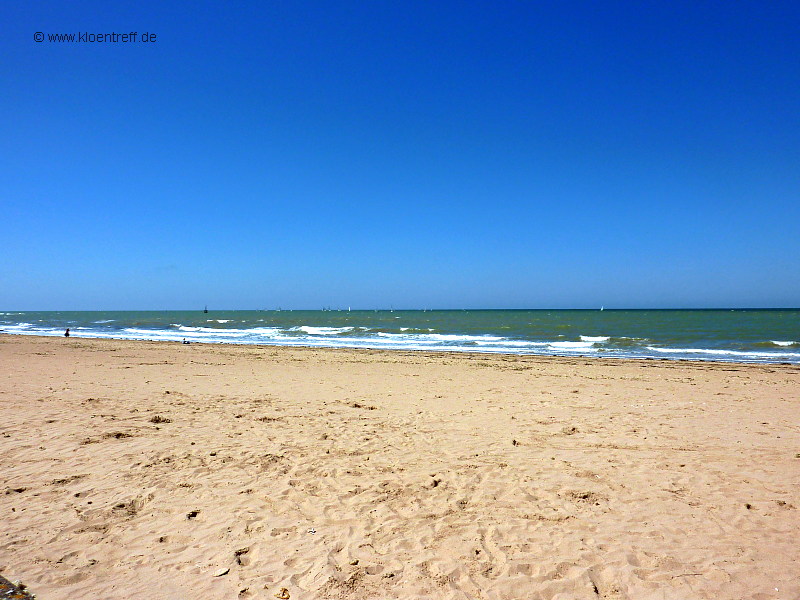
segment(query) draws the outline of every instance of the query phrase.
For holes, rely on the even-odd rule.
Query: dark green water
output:
[[[62,335],[68,326],[73,336],[225,343],[333,347],[361,347],[412,350],[438,350],[495,353],[637,357],[729,361],[800,363],[800,310],[510,310],[418,311],[197,311],[100,312],[0,312],[0,331],[11,334]]]

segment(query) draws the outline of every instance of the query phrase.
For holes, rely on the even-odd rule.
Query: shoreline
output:
[[[192,340],[187,344],[173,340],[155,340],[145,339],[84,336],[72,333],[68,339],[108,342],[126,342],[148,344],[163,344],[171,347],[191,345],[272,349],[292,349],[317,351],[346,351],[384,353],[398,353],[410,356],[421,355],[432,357],[441,355],[454,356],[468,356],[486,358],[496,357],[500,358],[517,357],[524,359],[551,359],[603,361],[612,363],[623,361],[654,363],[663,362],[685,364],[707,365],[711,364],[722,365],[777,367],[790,367],[800,370],[800,362],[774,361],[746,361],[672,357],[653,357],[582,355],[523,353],[489,351],[443,349],[439,350],[424,350],[393,348],[356,347],[346,346],[326,346],[254,343],[203,341]],[[5,335],[9,336],[35,338],[44,340],[61,339],[64,335],[46,335],[19,333],[11,333],[0,330],[0,338]]]
[[[273,598],[285,588],[292,598],[586,598],[786,598],[800,595],[796,572],[800,526],[800,367],[795,365],[334,348],[318,348],[12,335],[0,336],[0,465],[6,480],[0,495],[0,576],[22,580],[41,598],[64,600],[76,597],[132,598],[179,599]]]

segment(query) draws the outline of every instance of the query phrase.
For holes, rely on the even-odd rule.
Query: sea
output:
[[[438,351],[495,354],[542,355],[800,364],[800,309],[633,310],[300,310],[202,310],[162,311],[0,312],[0,334],[62,336],[68,327],[73,337],[208,343],[335,348],[361,348],[434,352]]]

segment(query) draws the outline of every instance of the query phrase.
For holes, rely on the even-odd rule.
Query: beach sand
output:
[[[784,366],[206,345],[1,335],[0,340],[0,576],[23,581],[40,600],[113,599],[357,598],[726,599],[800,598],[800,366]]]

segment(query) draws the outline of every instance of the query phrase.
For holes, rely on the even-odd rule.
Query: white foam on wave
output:
[[[423,340],[431,342],[464,342],[471,343],[499,341],[505,339],[501,337],[489,335],[470,335],[448,334],[414,334],[400,333],[378,332],[377,335],[381,337],[403,339]]]
[[[21,323],[7,325],[4,327],[8,330],[25,330],[34,327],[32,323],[23,322]]]
[[[601,342],[606,342],[611,338],[608,336],[587,336],[581,335],[580,337],[583,342],[590,342],[594,343]]]
[[[237,340],[245,338],[258,338],[262,337],[269,338],[281,334],[282,330],[274,327],[261,327],[246,329],[229,329],[205,327],[179,326],[177,331],[128,328],[123,331],[139,335],[145,335],[154,337],[165,336],[176,337],[200,340],[205,339],[212,341],[216,338],[222,338],[230,340]]]
[[[711,348],[676,348],[648,345],[644,338],[633,338],[645,342],[633,348],[620,348],[604,343],[611,338],[604,336],[580,336],[580,341],[559,340],[555,341],[518,339],[486,334],[457,334],[433,333],[434,329],[403,328],[392,333],[378,331],[370,327],[326,327],[302,326],[235,328],[183,325],[176,323],[152,329],[145,326],[133,326],[119,330],[100,322],[97,327],[73,327],[73,336],[81,338],[113,338],[179,342],[183,339],[198,343],[259,344],[277,346],[292,346],[356,348],[529,355],[551,355],[574,356],[578,354],[627,358],[661,357],[677,360],[698,360],[750,362],[784,362],[800,363],[800,342],[775,340],[763,344],[761,351],[751,351]],[[65,324],[56,327],[22,322],[0,326],[4,334],[63,336]],[[762,348],[771,343],[774,348]]]
[[[257,335],[273,335],[277,334],[282,333],[283,330],[277,327],[254,327],[254,328],[242,330],[237,331],[243,331],[253,333]]]
[[[543,342],[519,340],[503,339],[502,340],[486,341],[480,341],[476,342],[476,345],[481,346],[499,346],[517,348],[541,348],[549,346],[550,342]]]
[[[206,322],[216,322],[222,324],[227,323],[233,321],[230,319],[211,319]]]
[[[302,326],[294,327],[289,330],[294,331],[302,331],[311,335],[334,335],[354,330],[354,327],[322,327]]]
[[[185,332],[194,332],[228,334],[244,334],[262,329],[262,328],[243,329],[229,328],[200,327],[186,326],[179,326],[178,329]]]
[[[173,331],[159,330],[150,330],[129,328],[121,331],[95,331],[79,333],[76,337],[85,337],[109,339],[127,339],[138,340],[161,341],[181,341],[184,337],[190,337]]]
[[[41,326],[33,328],[29,324],[8,325],[3,325],[0,329],[4,334],[53,336],[64,336],[65,327],[42,327]]]
[[[447,334],[426,334],[427,337],[433,340],[450,341],[481,342],[486,342],[503,340],[504,338],[498,336],[488,335],[469,335]]]
[[[92,322],[95,324],[103,324],[110,323],[116,321],[113,319],[109,319],[107,320],[100,320]]]
[[[775,359],[800,357],[800,353],[796,352],[775,352],[753,351],[745,351],[695,348],[664,348],[649,346],[646,349],[661,353],[667,353],[675,355],[680,354],[700,354],[726,356],[726,355],[744,358],[768,358]]]
[[[234,337],[246,335],[246,330],[228,329],[222,329],[199,327],[182,326],[177,329],[185,335],[209,335],[225,337]],[[153,330],[134,330],[128,329],[125,331],[130,331],[134,333],[148,333]]]
[[[549,345],[553,348],[561,350],[576,350],[580,351],[589,350],[595,350],[593,347],[593,342],[579,341],[561,341],[557,342],[550,342]]]

